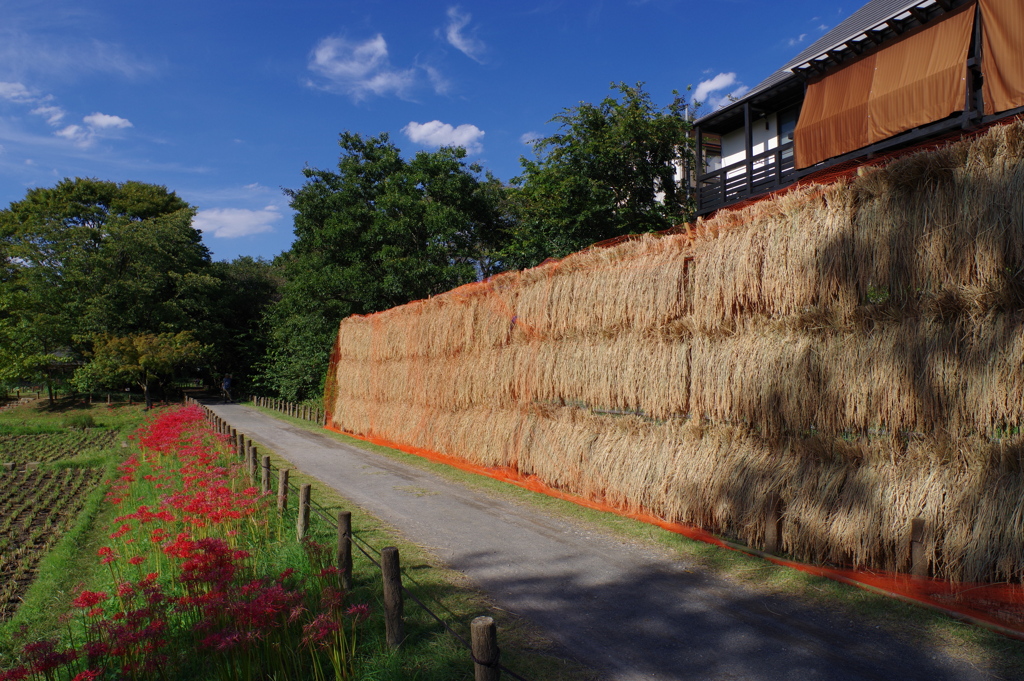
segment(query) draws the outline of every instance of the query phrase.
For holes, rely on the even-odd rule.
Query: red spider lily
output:
[[[345,614],[357,622],[362,622],[369,618],[371,609],[368,604],[363,603],[361,604],[355,604],[349,607],[345,612]]]
[[[74,676],[71,681],[90,681],[99,678],[103,672],[100,670],[85,670]]]
[[[109,598],[108,594],[104,592],[100,592],[82,591],[80,595],[72,601],[72,606],[83,609],[92,608]]]

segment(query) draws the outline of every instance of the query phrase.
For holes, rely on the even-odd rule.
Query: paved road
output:
[[[291,425],[245,406],[210,405],[229,424],[275,451],[367,511],[393,525],[414,542],[429,548],[451,567],[465,574],[505,609],[529,618],[578,658],[615,681],[664,680],[917,680],[967,680],[1000,678],[961,660],[899,642],[886,632],[723,581],[656,549],[623,542],[577,521],[568,522],[523,505],[441,478],[434,474]]]

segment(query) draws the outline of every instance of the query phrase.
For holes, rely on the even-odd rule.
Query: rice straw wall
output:
[[[801,560],[897,570],[908,568],[907,542],[913,517],[926,519],[926,548],[935,576],[966,581],[1020,580],[1024,575],[1024,442],[1018,434],[1024,407],[1024,123],[1011,123],[972,140],[904,158],[851,180],[806,188],[701,222],[684,234],[650,235],[499,277],[377,314],[343,320],[328,381],[328,409],[337,428],[459,457],[486,466],[511,466],[568,492],[710,529],[759,547],[764,541],[767,509],[777,494],[784,507],[782,549]]]

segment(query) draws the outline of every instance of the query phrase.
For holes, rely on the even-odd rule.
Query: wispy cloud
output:
[[[720,108],[735,98],[741,97],[750,89],[739,82],[734,72],[727,72],[718,74],[707,80],[701,81],[695,89],[693,97],[694,101],[702,103],[713,110]]]
[[[521,135],[519,139],[522,144],[532,146],[534,142],[544,137],[538,132],[533,131],[529,131]]]
[[[104,129],[117,129],[133,127],[132,123],[126,119],[113,115],[109,115],[98,112],[83,117],[83,121],[92,128],[99,130]]]
[[[467,56],[478,62],[482,62],[481,56],[486,50],[486,45],[474,35],[467,35],[464,31],[471,21],[471,14],[462,12],[458,6],[448,7],[447,16],[449,21],[445,29],[445,37],[447,42]]]
[[[281,219],[282,215],[278,207],[271,205],[258,210],[231,208],[216,208],[199,210],[193,220],[192,225],[205,234],[220,238],[236,238],[273,231],[275,222]]]
[[[352,42],[337,36],[324,38],[315,47],[309,60],[309,69],[323,78],[320,82],[308,81],[310,86],[329,91],[347,94],[360,101],[371,95],[395,95],[406,99],[415,82],[415,69],[395,69],[390,64],[387,44],[381,33],[371,38],[362,42]]]
[[[38,97],[27,88],[23,83],[17,82],[4,82],[0,81],[0,97],[9,101],[17,103],[33,103],[38,101]]]
[[[799,45],[804,42],[808,34],[804,33],[805,34],[801,34],[796,38],[792,38],[788,39],[787,43],[789,47],[793,47]]]
[[[82,121],[84,125],[71,124],[53,133],[59,137],[69,140],[77,146],[83,148],[87,148],[93,145],[98,138],[104,136],[110,131],[133,127],[132,123],[126,119],[116,116],[96,112],[84,117]]]
[[[49,125],[56,127],[61,123],[66,114],[64,110],[57,106],[40,106],[30,111],[31,114],[43,117]]]
[[[43,76],[49,79],[59,79],[74,80],[82,75],[95,73],[110,74],[132,79],[149,75],[155,72],[156,68],[146,60],[128,52],[118,45],[93,39],[82,39],[66,36],[57,41],[26,33],[15,28],[7,28],[7,30],[0,29],[0,77],[22,79]]]
[[[456,127],[438,120],[434,120],[426,123],[411,122],[402,129],[408,138],[414,143],[430,147],[439,147],[443,146],[464,147],[469,154],[480,154],[483,150],[482,139],[486,133],[474,125],[468,124],[463,124]]]

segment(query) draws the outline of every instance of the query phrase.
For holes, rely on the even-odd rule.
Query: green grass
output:
[[[912,644],[930,647],[990,668],[1011,678],[1024,675],[1024,642],[1008,638],[989,630],[961,622],[935,611],[769,562],[760,558],[693,540],[653,525],[611,513],[594,510],[565,500],[534,492],[500,481],[327,430],[309,422],[286,416],[269,409],[256,409],[311,431],[322,433],[340,442],[385,456],[464,484],[569,520],[595,527],[613,535],[668,552],[678,559],[717,576],[763,592],[785,596],[862,621],[869,626],[881,626]]]

